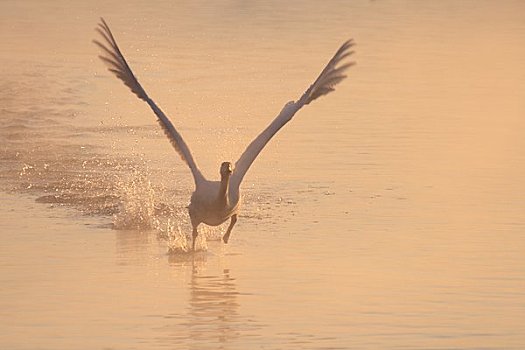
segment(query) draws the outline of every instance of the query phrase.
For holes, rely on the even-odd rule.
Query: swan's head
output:
[[[220,169],[220,173],[222,177],[229,176],[232,174],[233,170],[232,164],[229,162],[223,162],[221,165]]]

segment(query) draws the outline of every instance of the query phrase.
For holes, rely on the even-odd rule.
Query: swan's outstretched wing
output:
[[[102,54],[98,57],[108,66],[108,70],[113,73],[128,86],[137,97],[147,102],[158,118],[159,123],[175,149],[191,170],[196,184],[204,179],[194,160],[188,147],[181,136],[167,117],[155,103],[152,99],[150,99],[136,78],[121,52],[107,23],[101,17],[101,22],[96,29],[103,39],[102,41],[92,40],[102,50]]]
[[[334,87],[347,76],[343,74],[355,62],[349,62],[338,66],[342,61],[353,53],[350,49],[354,44],[351,39],[342,45],[333,57],[328,63],[314,83],[310,86],[297,102],[291,101],[286,104],[280,113],[264,131],[252,141],[236,163],[232,176],[231,181],[232,186],[239,186],[246,173],[253,162],[268,142],[285,124],[291,120],[297,111],[314,100],[335,90]]]

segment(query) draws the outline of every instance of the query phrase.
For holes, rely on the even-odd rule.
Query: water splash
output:
[[[154,228],[155,220],[155,191],[151,182],[148,178],[147,173],[134,169],[130,173],[125,180],[117,180],[116,184],[121,202],[119,211],[113,215],[113,224],[115,229],[132,229],[145,230]]]
[[[168,218],[164,225],[157,226],[156,229],[159,234],[159,238],[162,238],[166,240],[168,248],[168,254],[185,254],[191,252],[191,246],[192,238],[187,233],[192,231],[187,227],[183,227],[179,221]],[[206,251],[208,250],[206,234],[199,234],[197,238],[195,247],[196,251]]]
[[[190,251],[187,237],[181,229],[180,225],[177,225],[176,228],[173,226],[168,226],[171,228],[168,232],[168,238],[167,242],[168,248],[168,253],[172,254],[175,253],[186,253]]]

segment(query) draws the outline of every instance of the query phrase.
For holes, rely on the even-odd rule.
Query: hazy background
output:
[[[324,1],[227,1],[87,2],[0,1],[0,231],[0,347],[8,349],[439,349],[521,349],[525,344],[525,137],[525,3],[518,1]],[[164,137],[148,107],[129,92],[98,60],[94,29],[101,15],[107,20],[127,60],[149,94],[170,117],[190,147],[201,169],[209,178],[217,178],[221,161],[235,162],[250,141],[273,119],[287,101],[300,97],[341,43],[352,37],[356,42],[355,66],[336,92],[306,107],[268,145],[245,178],[243,210],[227,247],[218,240],[224,228],[203,229],[199,253],[166,253],[182,245],[189,228],[186,209],[192,189],[192,175]]]

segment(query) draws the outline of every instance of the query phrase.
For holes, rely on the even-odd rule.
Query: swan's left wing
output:
[[[265,130],[252,141],[236,163],[232,177],[230,181],[232,186],[239,186],[243,178],[251,165],[258,155],[273,136],[287,123],[291,120],[297,111],[314,100],[335,90],[335,86],[343,80],[347,76],[343,73],[355,62],[349,62],[339,65],[354,52],[349,50],[354,44],[351,39],[342,45],[323,70],[315,81],[306,91],[297,102],[291,101],[287,103],[279,114]]]
[[[96,29],[104,41],[92,40],[104,53],[98,57],[108,66],[109,71],[113,73],[128,86],[135,95],[146,102],[157,116],[159,123],[170,142],[182,159],[189,167],[193,175],[196,184],[204,180],[204,178],[192,156],[189,148],[179,133],[168,118],[156,104],[147,94],[135,76],[120,50],[112,33],[106,22],[101,17],[101,22]]]

